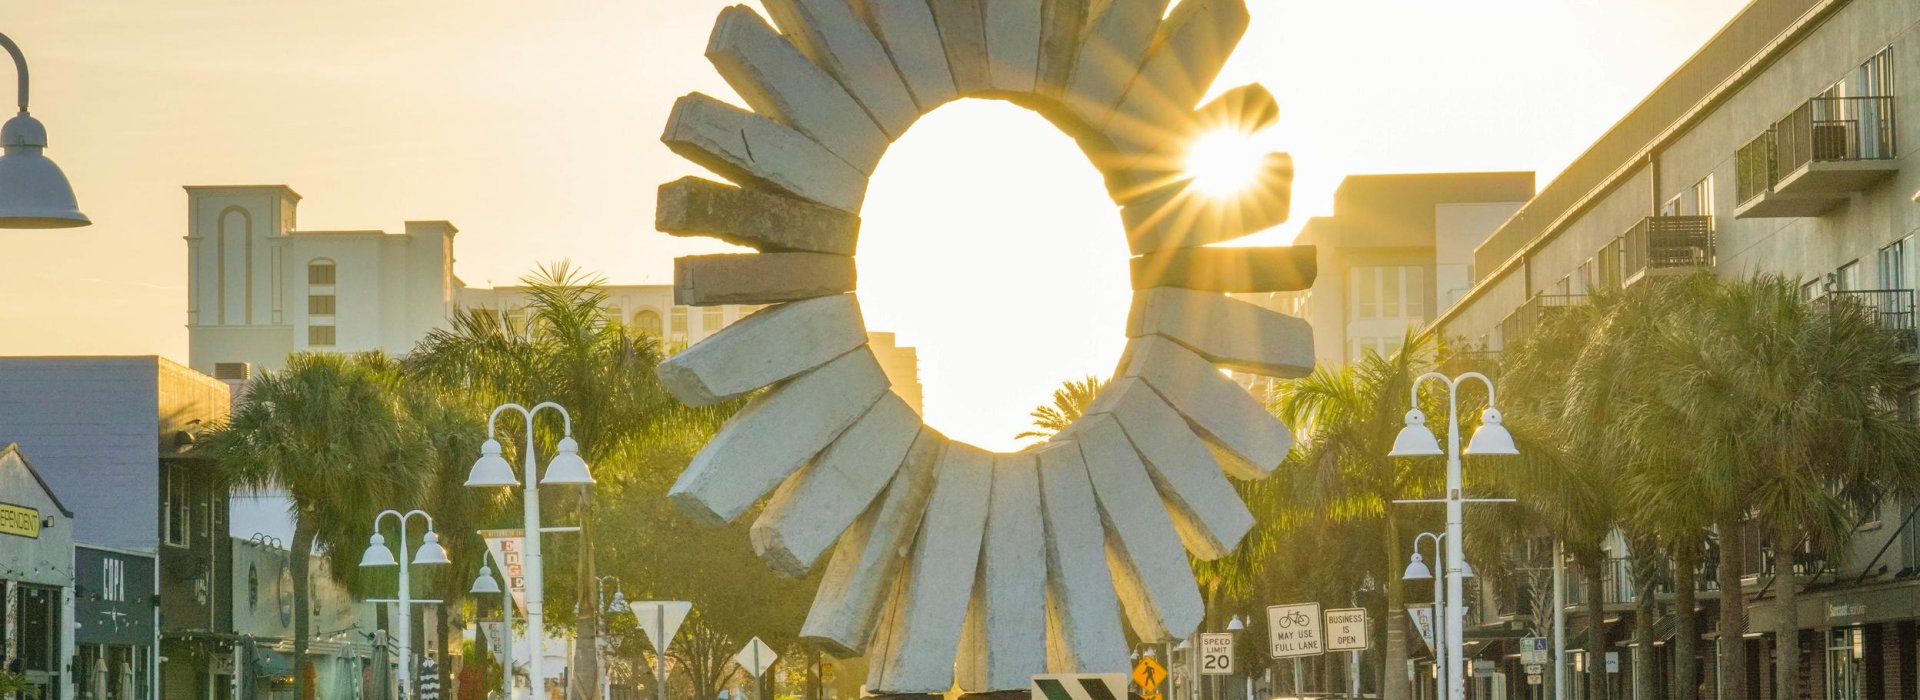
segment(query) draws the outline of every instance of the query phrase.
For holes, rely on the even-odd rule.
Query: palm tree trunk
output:
[[[1405,674],[1407,621],[1404,611],[1405,599],[1405,585],[1392,570],[1393,564],[1401,558],[1397,521],[1391,516],[1383,518],[1385,557],[1389,569],[1384,580],[1386,595],[1385,626],[1386,632],[1380,688],[1382,700],[1407,700],[1410,696],[1410,684]]]
[[[453,667],[450,661],[452,657],[449,655],[452,630],[450,615],[447,611],[453,606],[444,605],[436,610],[436,649],[435,653],[436,671],[443,696],[452,696],[454,687],[451,682]],[[447,596],[446,600],[452,601],[455,597]]]
[[[1699,557],[1697,548],[1687,546],[1675,553],[1674,567],[1675,603],[1675,634],[1672,648],[1673,700],[1697,700],[1698,694],[1697,670],[1696,593],[1697,584],[1695,569]]]
[[[1717,524],[1720,542],[1719,557],[1716,574],[1720,590],[1720,604],[1717,624],[1718,640],[1716,646],[1716,683],[1720,697],[1746,698],[1745,660],[1743,647],[1746,624],[1744,593],[1741,581],[1744,568],[1745,524],[1742,517],[1723,517]]]
[[[309,595],[309,584],[311,555],[316,535],[316,528],[312,523],[314,515],[303,511],[296,519],[295,528],[289,553],[290,575],[293,591],[294,636],[292,657],[295,698],[309,698],[312,691],[305,670],[308,660],[310,630]]]
[[[1605,685],[1607,678],[1604,662],[1608,641],[1605,628],[1605,608],[1602,569],[1606,561],[1604,556],[1596,553],[1585,557],[1582,566],[1586,587],[1586,602],[1588,621],[1588,634],[1585,651],[1588,680],[1588,698],[1607,698]]]
[[[1655,676],[1653,639],[1655,616],[1659,613],[1655,593],[1656,572],[1653,566],[1639,566],[1635,565],[1636,578],[1635,645],[1633,649],[1632,688],[1634,698],[1647,699],[1654,697]],[[1635,549],[1636,565],[1651,558],[1652,548],[1644,543]]]
[[[1774,677],[1775,685],[1774,698],[1797,698],[1800,658],[1798,613],[1797,608],[1798,588],[1793,569],[1793,550],[1798,538],[1784,528],[1774,539],[1776,554],[1773,567],[1775,593],[1779,624],[1775,631],[1775,662]]]

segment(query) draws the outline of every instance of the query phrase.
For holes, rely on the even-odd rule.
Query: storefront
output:
[[[0,636],[0,669],[21,674],[42,698],[74,697],[66,662],[73,652],[72,619],[73,563],[72,516],[25,459],[16,444],[0,449]]]
[[[136,700],[152,698],[157,667],[156,654],[158,611],[156,604],[155,558],[151,554],[84,544],[75,546],[74,563],[75,591],[75,652],[72,672],[76,700]]]

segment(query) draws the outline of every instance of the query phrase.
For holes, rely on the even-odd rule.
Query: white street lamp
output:
[[[17,114],[0,128],[0,206],[0,228],[63,228],[85,226],[92,222],[78,210],[75,193],[61,169],[43,154],[48,142],[45,126],[29,114],[29,73],[23,53],[11,39],[0,33],[0,45],[12,58],[17,70]]]
[[[510,700],[513,696],[513,654],[512,647],[513,630],[511,617],[513,606],[510,589],[501,585],[495,579],[490,567],[484,563],[470,589],[470,593],[476,595],[500,594],[502,598],[501,629],[502,644],[501,663],[503,671],[502,700]]]
[[[399,566],[397,606],[399,618],[396,637],[400,648],[400,660],[398,678],[402,697],[412,697],[411,605],[413,601],[410,588],[410,565],[444,564],[448,562],[446,553],[433,529],[433,518],[426,512],[416,509],[404,513],[389,508],[376,515],[368,548],[363,554],[360,566],[367,567]],[[421,545],[411,558],[397,558],[379,530],[381,522],[388,516],[393,516],[399,522],[400,540],[398,545],[403,554],[407,543],[407,522],[416,515],[425,521],[427,529]]]
[[[1446,671],[1448,667],[1441,652],[1445,649],[1442,632],[1446,628],[1441,619],[1445,607],[1444,568],[1441,577],[1435,577],[1419,551],[1421,542],[1430,538],[1434,543],[1436,560],[1442,559],[1443,536],[1437,533],[1421,533],[1416,536],[1410,561],[1403,574],[1403,580],[1434,580],[1434,595],[1433,612],[1435,648],[1436,688],[1437,697],[1444,697],[1448,675]],[[1461,565],[1463,578],[1472,578],[1474,574],[1463,558]]]
[[[1433,434],[1426,426],[1426,415],[1418,409],[1420,387],[1429,379],[1438,380],[1446,386],[1448,394],[1446,495],[1444,499],[1410,502],[1440,502],[1446,505],[1446,524],[1443,573],[1445,609],[1444,622],[1436,621],[1445,631],[1446,663],[1442,668],[1448,700],[1465,700],[1464,652],[1464,579],[1468,572],[1463,557],[1463,507],[1466,502],[1508,501],[1512,499],[1468,499],[1464,497],[1459,429],[1458,390],[1460,383],[1470,378],[1477,379],[1488,387],[1488,407],[1482,414],[1482,425],[1472,437],[1466,453],[1474,455],[1517,455],[1512,437],[1504,427],[1490,379],[1477,372],[1468,372],[1456,377],[1430,372],[1416,378],[1410,387],[1410,408],[1405,417],[1406,427],[1397,435],[1390,457],[1443,455]],[[1410,565],[1408,573],[1417,573]]]
[[[599,621],[596,643],[598,667],[597,672],[603,698],[610,698],[610,677],[606,664],[607,647],[608,613],[626,614],[630,609],[623,592],[620,588],[621,580],[612,574],[596,578],[596,593]],[[606,595],[606,586],[609,581],[615,583],[614,594],[610,601]],[[550,464],[548,476],[551,478],[554,467]],[[583,461],[580,470],[585,473]],[[565,443],[572,443],[572,439],[566,439]]]
[[[531,649],[528,672],[534,695],[544,695],[544,592],[541,532],[578,531],[577,527],[541,528],[538,484],[562,485],[594,483],[586,464],[578,455],[578,445],[571,436],[571,417],[564,407],[554,402],[542,402],[530,408],[514,403],[503,404],[493,409],[488,420],[489,439],[483,444],[481,457],[475,462],[465,486],[474,487],[523,487],[524,547],[524,594]],[[526,433],[521,449],[525,482],[515,477],[511,466],[502,455],[502,446],[494,436],[497,420],[502,413],[510,410],[523,416]],[[543,478],[539,478],[535,450],[535,418],[542,410],[558,412],[563,421],[563,436]]]

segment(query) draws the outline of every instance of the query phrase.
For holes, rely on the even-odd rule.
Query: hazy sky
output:
[[[49,127],[52,157],[69,173],[94,227],[56,232],[0,232],[1,354],[160,354],[185,361],[185,184],[285,183],[302,194],[301,228],[398,228],[405,219],[447,219],[459,226],[457,272],[470,286],[510,282],[541,261],[569,258],[624,284],[668,282],[673,255],[724,249],[651,231],[656,185],[696,171],[657,141],[673,99],[694,90],[735,99],[701,55],[720,0],[377,2],[369,0],[13,0],[0,7],[0,29],[21,44],[33,70],[33,112]],[[1281,120],[1265,139],[1296,159],[1294,219],[1253,241],[1284,244],[1307,216],[1329,213],[1332,189],[1349,173],[1535,169],[1545,183],[1735,14],[1742,0],[1249,0],[1254,23],[1214,89],[1261,81],[1281,104]],[[870,188],[859,259],[862,301],[871,325],[920,347],[930,423],[986,447],[1009,447],[1031,408],[1061,379],[1109,372],[1118,351],[1127,293],[1118,217],[1074,145],[1039,117],[1002,103],[967,101],[932,114],[890,150]]]

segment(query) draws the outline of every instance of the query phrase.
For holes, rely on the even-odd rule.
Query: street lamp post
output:
[[[596,602],[599,618],[598,635],[596,642],[598,669],[598,677],[601,689],[600,698],[610,698],[610,677],[606,662],[608,613],[627,613],[630,609],[620,585],[621,581],[617,576],[607,575],[596,578]],[[606,595],[606,584],[610,581],[615,583],[614,594],[610,602]]]
[[[490,566],[483,564],[479,574],[470,588],[470,593],[475,595],[498,594],[502,596],[501,629],[501,661],[503,681],[501,700],[513,700],[513,631],[511,617],[513,605],[510,589],[503,586],[494,579]]]
[[[0,46],[12,57],[17,73],[17,114],[0,128],[0,228],[63,228],[85,226],[92,222],[78,210],[74,192],[64,173],[42,153],[48,144],[45,126],[29,114],[29,74],[24,54],[10,38],[0,33]]]
[[[1444,647],[1442,643],[1445,626],[1440,617],[1446,604],[1444,582],[1446,577],[1443,569],[1438,577],[1430,570],[1420,553],[1419,548],[1422,540],[1429,539],[1433,541],[1436,562],[1443,560],[1443,538],[1442,534],[1429,532],[1416,535],[1410,562],[1402,575],[1403,580],[1434,580],[1434,600],[1433,607],[1435,632],[1436,697],[1444,697],[1447,685],[1447,668],[1440,652]],[[1464,558],[1461,562],[1461,578],[1471,578],[1475,575]]]
[[[397,640],[400,650],[399,681],[401,697],[411,697],[412,663],[411,633],[412,619],[410,610],[413,601],[410,588],[410,564],[430,565],[448,563],[448,558],[434,531],[432,517],[426,512],[416,509],[404,513],[389,508],[376,515],[368,546],[359,565],[365,567],[399,566],[397,608],[399,618]],[[426,522],[426,531],[421,545],[412,557],[406,557],[408,521],[416,515]],[[380,533],[380,523],[389,516],[398,520],[400,539],[397,545],[401,553],[397,558]]]
[[[1468,499],[1463,496],[1461,449],[1459,437],[1458,390],[1460,383],[1469,378],[1480,380],[1488,388],[1488,407],[1482,412],[1482,423],[1472,436],[1464,454],[1474,455],[1517,455],[1512,436],[1503,426],[1492,383],[1484,374],[1469,371],[1455,378],[1432,371],[1417,377],[1410,386],[1410,408],[1405,417],[1405,424],[1389,454],[1394,457],[1447,455],[1446,497],[1437,501],[1446,504],[1446,542],[1450,545],[1444,548],[1445,595],[1446,669],[1451,676],[1447,683],[1449,700],[1465,700],[1464,649],[1463,527],[1463,507],[1466,502],[1507,501],[1512,499]],[[1448,388],[1447,449],[1442,452],[1433,434],[1425,425],[1426,417],[1419,409],[1419,389],[1429,379],[1438,380]]]
[[[1235,635],[1236,642],[1239,633],[1245,630],[1245,622],[1239,615],[1234,615],[1230,619],[1226,627],[1226,631]],[[1253,700],[1252,689],[1252,675],[1250,671],[1246,673],[1245,682],[1246,691],[1245,700]],[[1234,669],[1238,671],[1243,669]]]
[[[544,693],[543,659],[544,651],[544,594],[541,537],[542,532],[578,531],[577,527],[541,528],[538,484],[559,485],[585,485],[594,483],[586,464],[578,454],[578,446],[571,434],[571,417],[565,408],[554,402],[542,402],[530,408],[514,403],[503,404],[493,409],[488,420],[489,439],[483,444],[482,455],[475,463],[465,484],[469,487],[506,487],[523,486],[523,511],[525,535],[524,563],[526,620],[531,648],[528,669],[532,691],[536,696]],[[526,433],[522,448],[524,483],[514,473],[512,465],[502,456],[502,445],[494,436],[498,417],[506,411],[516,412],[524,418]],[[535,445],[535,418],[540,411],[551,409],[563,418],[563,435],[543,477],[538,478]]]

